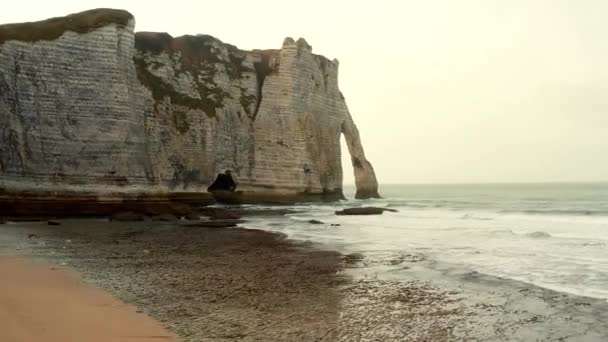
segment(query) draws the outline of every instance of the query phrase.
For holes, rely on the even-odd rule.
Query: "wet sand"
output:
[[[100,288],[161,322],[184,341],[496,341],[608,341],[608,304],[604,301],[561,294],[525,284],[473,274],[457,274],[449,270],[434,269],[418,256],[406,254],[384,260],[362,258],[356,255],[343,256],[311,244],[293,242],[280,235],[258,230],[192,227],[186,222],[145,222],[125,223],[96,220],[69,220],[56,227],[44,223],[25,223],[0,225],[0,252],[21,253],[77,271],[85,281]]]

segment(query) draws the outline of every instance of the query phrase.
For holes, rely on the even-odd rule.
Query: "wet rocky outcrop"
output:
[[[220,172],[230,169],[238,185],[234,202],[316,199],[331,200],[342,198],[341,134],[345,135],[355,172],[358,198],[378,197],[377,182],[372,166],[365,157],[359,134],[338,87],[338,62],[314,54],[306,41],[286,38],[281,49],[244,51],[206,35],[172,37],[166,33],[134,32],[135,20],[129,12],[119,10],[99,9],[41,22],[0,26],[0,196],[5,199],[19,192],[74,194],[118,199],[126,194],[163,196],[178,193],[203,193]]]
[[[380,215],[386,212],[399,212],[395,209],[386,208],[372,207],[358,207],[354,208],[348,208],[334,212],[337,215],[343,216],[348,215]]]

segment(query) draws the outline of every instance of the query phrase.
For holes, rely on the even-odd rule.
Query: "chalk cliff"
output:
[[[134,32],[134,19],[127,11],[99,9],[41,22],[0,26],[0,189],[4,195],[22,192],[88,193],[100,196],[121,196],[125,194],[204,192],[219,172],[230,168],[237,181],[244,202],[274,199],[336,199],[342,197],[341,134],[345,135],[355,171],[358,198],[378,197],[377,183],[372,166],[365,157],[357,129],[338,87],[338,62],[312,53],[312,48],[302,39],[286,38],[281,49],[244,51],[206,35],[172,37],[165,33]]]

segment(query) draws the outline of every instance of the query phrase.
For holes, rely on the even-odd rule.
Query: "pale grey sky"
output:
[[[96,0],[62,1],[39,1],[21,0],[4,7],[0,14],[0,23],[32,21],[98,7],[124,8],[135,14],[139,31],[166,31],[173,35],[206,33],[244,49],[280,47],[284,36],[305,37],[316,53],[340,60],[340,85],[360,130],[365,148],[381,183],[468,182],[608,181],[608,0],[385,0],[365,1],[329,0],[135,1]],[[351,167],[346,166],[345,182],[352,182]]]

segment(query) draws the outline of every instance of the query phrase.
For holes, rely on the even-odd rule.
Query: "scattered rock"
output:
[[[393,212],[398,212],[397,210],[393,209],[386,208],[370,207],[359,207],[357,208],[349,208],[339,211],[335,211],[336,215],[379,215],[384,214],[382,213],[386,211]]]
[[[331,224],[332,227],[336,227],[341,226],[341,224]]]
[[[28,238],[30,239],[34,238],[38,238],[39,237],[35,234],[28,234]]]
[[[172,214],[178,217],[184,216],[193,212],[193,207],[186,203],[170,202],[149,202],[145,203],[142,203],[136,206],[132,206],[126,210],[144,214],[151,217],[164,215],[165,214]]]
[[[12,217],[7,217],[3,218],[7,221],[16,222],[18,223],[21,222],[42,222],[46,221],[50,219],[47,215],[47,217],[39,216],[14,216]]]
[[[364,259],[364,255],[360,253],[351,253],[353,254],[348,254],[343,256],[343,259],[346,263],[351,264],[356,263]]]
[[[151,251],[147,249],[143,249],[142,252],[143,254],[148,255],[152,252]]]
[[[283,216],[289,214],[295,214],[301,211],[290,209],[234,209],[231,211],[243,217],[250,216]]]
[[[121,221],[125,222],[132,221],[144,221],[146,216],[138,213],[130,212],[120,212],[112,215],[111,218],[112,221]]]
[[[133,231],[128,231],[122,234],[121,237],[126,239],[135,237],[136,236],[140,235],[146,232],[143,230],[131,230]]]
[[[179,219],[179,218],[172,214],[163,214],[152,217],[153,222],[154,221],[166,221],[164,222],[173,221],[178,221]]]
[[[314,219],[312,219],[308,221],[308,223],[313,224],[318,224],[316,225],[325,224],[321,221],[317,220]]]
[[[171,211],[169,211],[179,217],[180,216],[185,216],[185,215],[193,213],[193,209],[191,205],[184,203],[171,203],[170,206]]]
[[[48,222],[47,220],[47,224],[51,226],[58,226],[62,224],[58,221],[53,220],[49,220]]]
[[[195,213],[190,213],[186,215],[185,216],[185,217],[187,220],[196,221],[200,220],[200,215]]]
[[[205,216],[210,218],[213,220],[240,219],[242,216],[235,211],[229,209],[221,208],[203,208],[198,211],[199,216]]]

